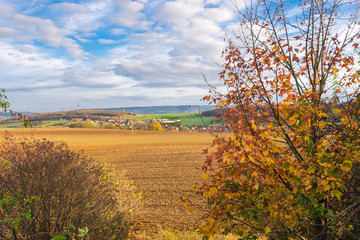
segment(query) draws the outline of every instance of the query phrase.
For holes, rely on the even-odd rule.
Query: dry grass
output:
[[[204,158],[201,153],[203,149],[209,146],[212,140],[211,134],[205,133],[188,133],[166,132],[135,131],[133,136],[130,131],[94,129],[41,128],[43,129],[22,129],[8,131],[16,136],[43,138],[66,141],[72,149],[77,150],[83,149],[86,154],[97,160],[111,165],[115,171],[121,172],[126,169],[128,178],[133,180],[135,185],[143,195],[144,206],[142,210],[134,215],[134,221],[137,222],[138,229],[148,234],[161,234],[162,229],[173,231],[193,230],[197,223],[196,218],[185,211],[179,202],[181,196],[187,194],[193,195],[191,188],[194,182],[200,179],[201,170],[197,169],[202,165]]]
[[[160,230],[156,236],[155,236],[157,240],[200,240],[204,239],[202,235],[194,231],[184,231],[180,232],[174,231],[165,230],[160,228]],[[231,235],[216,235],[210,238],[210,240],[237,240],[240,238],[237,236],[233,235],[229,234]],[[155,239],[154,236],[150,236],[145,234],[138,233],[140,234],[138,234],[134,236],[136,240],[151,240]]]

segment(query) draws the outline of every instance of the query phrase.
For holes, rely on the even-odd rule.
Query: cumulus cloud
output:
[[[140,86],[153,87],[151,88],[164,87],[178,87],[205,86],[202,76],[202,73],[216,78],[220,68],[215,62],[221,62],[221,52],[225,46],[224,38],[226,29],[221,27],[222,23],[233,20],[235,15],[232,6],[216,1],[194,1],[178,0],[159,4],[155,10],[156,14],[153,17],[158,23],[160,27],[156,32],[135,33],[130,37],[138,44],[133,44],[127,47],[126,51],[122,46],[120,51],[111,56],[120,59],[115,65],[114,70],[116,74],[134,78]],[[217,7],[207,8],[207,4],[219,4]]]
[[[1,16],[5,18],[9,18],[15,13],[15,9],[11,5],[6,3],[7,2],[0,1],[0,12]]]
[[[111,18],[111,22],[120,26],[124,27],[140,29],[148,29],[152,22],[145,20],[145,15],[141,12],[144,8],[144,3],[145,5],[146,1],[141,1],[121,0],[113,0],[113,3],[116,5],[117,9],[115,13]]]
[[[21,44],[13,45],[4,42],[0,42],[0,47],[2,50],[0,53],[0,70],[2,73],[0,80],[2,84],[2,88],[5,88],[8,92],[31,89],[37,89],[52,88],[61,85],[59,80],[58,80],[62,73],[62,69],[68,64],[64,60],[50,57],[46,54],[41,53],[40,49],[29,44]]]
[[[91,0],[93,1],[88,1],[81,4],[70,5],[66,5],[66,7],[71,9],[71,11],[67,11],[66,15],[61,15],[58,17],[59,21],[66,27],[64,28],[74,31],[86,32],[88,33],[96,30],[104,26],[104,19],[108,17],[112,13],[113,9],[113,4],[112,6],[111,0]]]
[[[117,43],[117,41],[110,39],[98,39],[98,42],[102,44],[113,44]]]
[[[122,28],[113,28],[112,30],[111,28],[111,33],[114,35],[119,35],[126,34],[126,30]]]
[[[37,17],[28,16],[20,14],[15,13],[14,9],[11,5],[1,4],[0,12],[5,19],[12,28],[6,27],[2,27],[0,31],[1,36],[6,38],[13,39],[21,40],[25,41],[25,39],[38,41],[54,47],[58,47],[60,46],[64,48],[71,57],[81,58],[86,56],[86,54],[76,42],[72,39],[68,37],[75,33],[68,30],[64,30],[56,27],[53,21],[49,19],[44,19]]]
[[[111,88],[119,86],[128,87],[134,84],[125,77],[116,75],[111,71],[106,71],[108,70],[103,71],[103,69],[94,67],[92,66],[77,65],[66,68],[61,77],[61,82],[75,86],[89,88]]]
[[[96,106],[111,107],[135,105],[192,104],[207,93],[207,87],[203,80],[202,73],[206,74],[208,78],[217,80],[220,68],[215,62],[221,63],[221,52],[225,46],[224,38],[227,26],[236,21],[232,1],[210,0],[95,0],[61,1],[51,5],[48,0],[32,1],[37,4],[19,0],[0,0],[0,46],[3,50],[0,54],[0,70],[6,73],[1,76],[12,80],[2,87],[8,88],[10,94],[19,94],[15,97],[23,98],[20,93],[49,108],[55,104],[55,97],[65,108],[72,106],[92,107]],[[72,59],[62,55],[63,48]],[[13,2],[21,4],[14,8]],[[43,54],[50,48],[50,53]],[[14,40],[23,42],[15,44]],[[30,95],[35,92],[36,98]]]
[[[18,41],[27,41],[27,39],[26,38],[22,36],[20,32],[14,29],[6,27],[0,27],[0,38],[14,39]]]
[[[69,55],[78,58],[83,58],[86,54],[75,41],[67,36],[75,33],[68,30],[59,29],[55,26],[53,21],[49,19],[41,19],[41,18],[25,16],[20,14],[15,14],[13,17],[14,24],[20,29],[29,34],[31,34],[30,38],[34,38],[39,41],[43,42],[51,46],[56,47],[60,46],[64,47]]]
[[[86,13],[90,12],[90,9],[84,5],[73,3],[69,3],[63,2],[65,3],[59,3],[53,4],[49,6],[49,9],[57,11],[62,11],[68,13]]]

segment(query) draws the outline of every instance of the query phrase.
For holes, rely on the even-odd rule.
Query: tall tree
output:
[[[215,88],[204,99],[224,110],[224,114],[217,117],[219,121],[223,120],[232,130],[231,136],[216,138],[213,143],[214,151],[206,150],[207,158],[203,166],[203,182],[195,187],[206,200],[208,209],[200,229],[207,236],[220,232],[231,232],[252,238],[262,235],[274,239],[356,239],[356,229],[359,225],[360,196],[354,180],[359,172],[360,147],[359,70],[355,62],[359,38],[358,7],[354,1],[338,0],[302,0],[297,7],[284,0],[258,0],[244,9],[239,9],[240,27],[235,39],[231,40],[224,51],[225,65],[220,77],[227,89],[225,93],[218,92]]]

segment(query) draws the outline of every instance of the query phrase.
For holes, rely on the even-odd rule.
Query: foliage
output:
[[[39,199],[35,197],[28,198],[24,198],[22,193],[17,192],[12,196],[2,196],[2,199],[0,199],[0,232],[6,231],[6,229],[10,228],[14,229],[18,229],[20,223],[26,221],[26,222],[30,220],[32,216],[30,206],[34,202]],[[0,167],[4,168],[5,166]]]
[[[204,216],[205,222],[199,227],[207,237],[219,232],[228,233],[237,233],[245,239],[254,239],[261,235],[273,239],[355,239],[359,231],[354,229],[354,223],[359,224],[359,214],[360,202],[359,189],[354,182],[358,179],[359,169],[360,124],[359,97],[359,71],[356,67],[352,53],[358,47],[359,33],[357,14],[339,16],[343,9],[357,8],[349,2],[341,0],[301,1],[294,15],[288,13],[288,3],[281,0],[274,1],[260,0],[243,10],[238,9],[241,18],[239,34],[235,40],[229,40],[229,46],[224,50],[225,64],[220,77],[227,89],[226,93],[219,92],[214,88],[209,96],[203,97],[225,113],[217,119],[225,121],[234,133],[229,137],[220,137],[214,140],[213,145],[215,150],[207,154],[207,158],[203,166],[203,183],[197,185],[196,189],[207,201],[208,212]]]
[[[156,121],[155,121],[151,123],[150,126],[150,130],[155,131],[163,131],[163,129],[160,122]]]
[[[51,236],[66,232],[70,223],[78,227],[88,227],[90,230],[88,234],[90,238],[107,239],[122,239],[128,236],[128,216],[138,205],[139,195],[134,192],[134,188],[128,180],[123,176],[116,178],[114,174],[103,165],[95,162],[78,153],[69,150],[65,143],[52,142],[45,139],[41,140],[18,140],[7,136],[0,146],[0,157],[8,163],[8,167],[4,168],[0,173],[0,199],[5,199],[9,196],[16,196],[20,191],[21,199],[17,202],[20,204],[35,195],[38,200],[27,203],[31,216],[21,217],[16,226],[12,224],[6,224],[0,234],[0,239],[25,239],[35,235],[39,240],[47,239]],[[2,214],[7,214],[3,210]]]
[[[69,224],[66,228],[65,232],[59,235],[57,235],[51,238],[51,240],[65,240],[70,239],[74,240],[75,239],[79,239],[84,238],[89,239],[88,232],[89,234],[89,230],[86,226],[84,229],[78,228],[78,233],[76,233],[76,228],[73,224],[69,223]]]
[[[0,109],[3,109],[5,112],[9,107],[10,106],[8,100],[7,102],[7,98],[5,94],[5,90],[4,89],[0,89]]]

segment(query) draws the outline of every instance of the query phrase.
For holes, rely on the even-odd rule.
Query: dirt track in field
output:
[[[192,186],[195,181],[199,181],[201,173],[200,168],[204,160],[202,150],[211,144],[212,138],[210,134],[206,133],[153,132],[149,131],[135,131],[132,136],[130,131],[90,129],[43,128],[37,129],[21,129],[8,131],[16,136],[33,137],[67,142],[70,147],[75,150],[84,150],[85,154],[101,162],[108,163],[116,172],[126,170],[128,178],[134,181],[135,185],[142,194],[143,198],[143,208],[133,216],[140,229],[150,232],[156,232],[160,227],[173,230],[193,229],[196,225],[196,218],[185,211],[179,202],[180,197],[186,194],[192,195]]]

